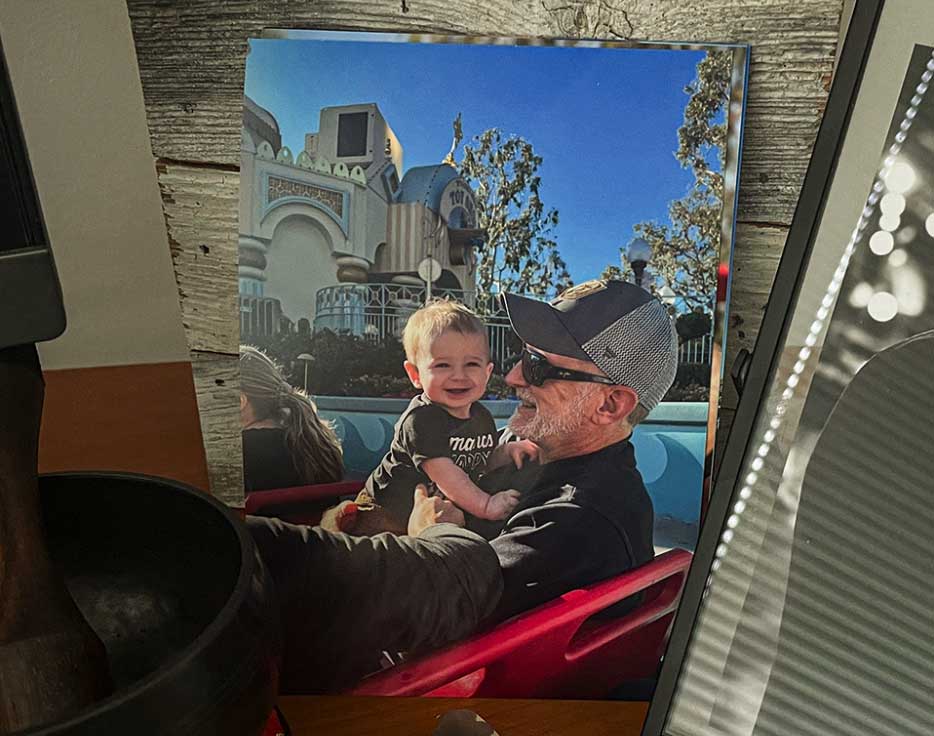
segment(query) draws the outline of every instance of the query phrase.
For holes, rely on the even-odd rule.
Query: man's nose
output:
[[[528,386],[523,376],[521,366],[521,362],[517,362],[507,374],[505,378],[506,384],[514,388],[523,388]]]

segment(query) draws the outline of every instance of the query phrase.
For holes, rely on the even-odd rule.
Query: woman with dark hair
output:
[[[244,485],[247,492],[340,481],[343,474],[342,452],[339,441],[331,425],[318,416],[315,405],[305,393],[289,384],[274,361],[258,349],[242,344],[239,351],[240,383],[240,419],[242,435],[244,467]]]

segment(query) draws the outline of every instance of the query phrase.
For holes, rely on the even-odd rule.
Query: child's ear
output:
[[[410,380],[414,387],[421,389],[422,387],[419,376],[418,367],[414,364],[407,360],[404,363],[404,368]]]
[[[489,361],[486,367],[486,379],[488,382],[490,378],[494,369],[494,365],[492,361]]]

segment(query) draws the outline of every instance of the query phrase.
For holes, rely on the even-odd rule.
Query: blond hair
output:
[[[303,391],[292,386],[283,376],[280,368],[269,356],[252,346],[239,345],[240,390],[248,398],[257,420],[272,419],[285,430],[285,440],[295,469],[307,484],[335,482],[342,479],[344,469],[340,442],[331,423],[321,419],[312,400]]]
[[[476,314],[465,305],[451,300],[437,299],[430,302],[410,316],[403,331],[403,345],[407,360],[411,363],[417,363],[419,354],[430,346],[433,341],[449,330],[465,335],[478,335],[483,338],[486,355],[490,352],[486,327]]]

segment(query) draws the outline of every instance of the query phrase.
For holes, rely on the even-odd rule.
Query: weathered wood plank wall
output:
[[[154,153],[189,344],[192,353],[212,488],[223,499],[234,502],[242,495],[237,404],[237,230],[240,123],[247,39],[258,36],[265,27],[388,30],[406,32],[748,42],[752,47],[728,342],[727,367],[738,349],[753,345],[828,95],[843,0],[710,0],[689,3],[682,0],[450,0],[406,0],[293,2],[288,0],[128,0]],[[723,396],[722,427],[728,427],[737,399],[730,385]],[[299,95],[302,80],[292,80]]]

